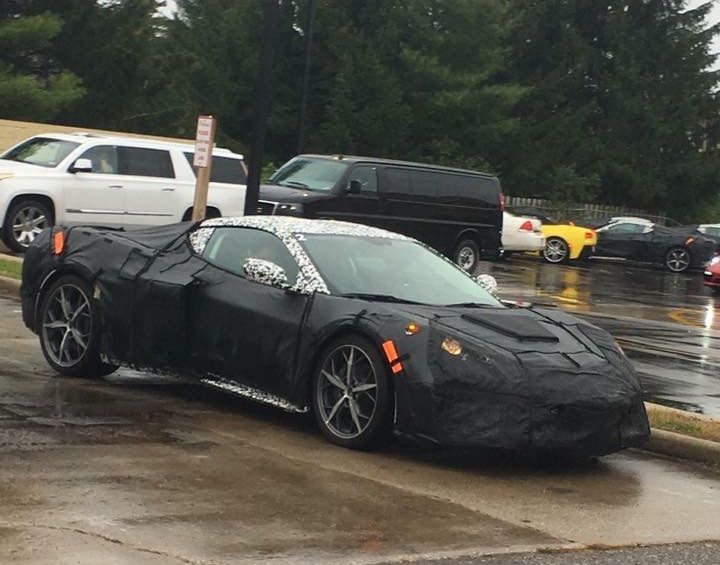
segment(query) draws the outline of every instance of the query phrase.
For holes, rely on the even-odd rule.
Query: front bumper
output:
[[[720,288],[720,273],[716,273],[705,269],[704,274],[704,279],[703,284],[711,288]]]

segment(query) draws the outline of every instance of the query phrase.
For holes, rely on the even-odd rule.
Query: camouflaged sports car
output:
[[[324,436],[342,446],[365,449],[383,444],[395,430],[447,445],[496,447],[517,450],[558,450],[584,455],[609,453],[647,441],[649,429],[638,380],[626,357],[608,333],[558,310],[506,305],[455,265],[412,239],[378,229],[343,222],[255,216],[217,219],[132,232],[85,227],[45,231],[27,252],[23,270],[22,303],[24,322],[38,335],[47,362],[60,374],[98,378],[122,364],[181,376],[296,412],[311,412]]]

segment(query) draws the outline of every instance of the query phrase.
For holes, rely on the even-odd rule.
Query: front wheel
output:
[[[393,401],[387,368],[376,347],[369,341],[359,336],[344,336],[330,344],[322,355],[314,376],[313,405],[314,416],[322,434],[333,443],[349,448],[367,450],[379,447],[386,443],[392,435]]]
[[[52,227],[52,217],[47,205],[39,200],[19,200],[8,209],[2,235],[5,243],[12,251],[24,253],[44,228]]]
[[[684,247],[676,247],[669,250],[666,254],[664,264],[665,268],[671,272],[680,273],[687,271],[691,263],[691,257],[689,251]]]
[[[469,273],[473,273],[478,266],[480,255],[480,250],[478,245],[473,239],[465,239],[458,244],[453,255],[454,262],[464,270]]]
[[[77,276],[69,275],[60,278],[51,285],[42,302],[39,314],[39,332],[42,351],[48,363],[54,370],[62,375],[93,378],[107,375],[117,368],[103,363],[100,358],[100,324],[99,315],[88,283]]]
[[[547,262],[555,264],[566,262],[569,257],[569,247],[566,241],[558,237],[551,237],[546,240],[545,247],[543,250],[543,257]]]

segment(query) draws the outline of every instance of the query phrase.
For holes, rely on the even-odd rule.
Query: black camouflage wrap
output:
[[[302,412],[308,410],[310,384],[322,350],[340,333],[363,334],[378,346],[392,338],[403,362],[403,371],[390,377],[396,400],[395,429],[442,444],[467,447],[493,447],[524,451],[554,450],[584,455],[600,455],[643,444],[650,434],[637,375],[610,335],[604,331],[555,309],[436,307],[375,302],[332,295],[298,242],[303,233],[355,233],[370,237],[401,237],[381,230],[341,223],[274,217],[209,220],[199,225],[187,223],[134,232],[92,228],[70,228],[65,252],[59,259],[50,254],[50,231],[43,232],[26,254],[21,293],[25,325],[37,332],[37,309],[44,292],[57,277],[73,272],[89,281],[102,318],[102,353],[106,361],[185,376],[289,410]],[[230,225],[249,226],[270,231],[282,239],[302,269],[293,288],[288,290],[254,282],[215,267],[198,255],[215,228]],[[463,346],[460,355],[451,355],[440,346],[449,337]],[[407,336],[405,329],[409,321],[420,325],[420,333]]]

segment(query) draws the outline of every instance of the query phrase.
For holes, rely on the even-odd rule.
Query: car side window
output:
[[[126,175],[165,178],[175,178],[175,174],[170,153],[166,150],[134,147],[126,147],[118,147],[119,165],[119,174]]]
[[[348,183],[354,180],[360,181],[361,187],[361,191],[365,193],[378,193],[377,167],[370,165],[356,165],[351,171]]]
[[[242,160],[238,158],[219,157],[215,155],[212,159],[211,175],[210,182],[226,183],[231,184],[246,184],[247,180],[246,171]],[[194,152],[183,152],[184,156],[192,168],[194,159]]]
[[[203,253],[203,257],[210,262],[233,273],[244,276],[243,266],[249,258],[266,260],[276,264],[283,268],[290,283],[295,284],[299,271],[299,266],[283,242],[275,235],[259,229],[236,227],[221,227],[216,229],[207,244]]]
[[[117,150],[115,146],[101,145],[90,148],[78,158],[85,159],[89,159],[92,164],[92,173],[97,174],[118,174],[118,161]]]
[[[621,223],[609,226],[608,225],[607,231],[611,233],[625,234],[644,233],[646,226],[638,224],[626,223]]]
[[[409,173],[407,169],[389,167],[384,170],[383,175],[383,182],[381,188],[381,192],[390,194],[407,195],[411,194]]]

